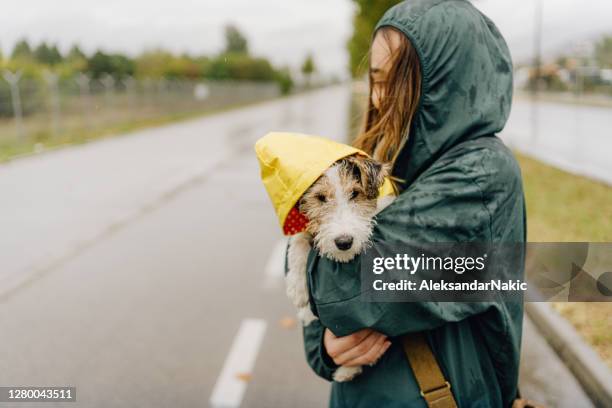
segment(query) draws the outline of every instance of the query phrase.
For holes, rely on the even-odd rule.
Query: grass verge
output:
[[[580,241],[597,242],[612,242],[612,187],[584,177],[573,175],[525,156],[516,154],[522,170],[527,207],[528,227],[528,240],[546,242]],[[553,308],[572,323],[587,342],[592,345],[606,363],[612,368],[612,303],[552,303]]]
[[[175,113],[161,113],[156,116],[109,124],[93,129],[80,128],[65,132],[58,136],[52,136],[45,134],[36,134],[19,143],[12,140],[5,140],[0,142],[0,163],[51,150],[72,145],[77,145],[104,138],[123,135],[134,131],[163,125],[184,120],[216,114],[243,107],[271,101],[285,96],[272,97],[258,100],[231,104],[218,108],[203,110],[194,110]]]
[[[172,122],[215,113],[225,110],[234,108],[238,106],[233,106],[222,109],[209,111],[164,115],[154,118],[142,119],[116,124],[108,125],[100,129],[92,130],[79,129],[74,131],[62,133],[59,137],[51,137],[45,134],[39,134],[22,142],[13,142],[9,141],[0,145],[0,163],[42,152],[62,147],[81,144],[107,137],[119,135],[146,128],[158,126]]]

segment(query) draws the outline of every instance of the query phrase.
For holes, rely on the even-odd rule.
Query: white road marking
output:
[[[240,376],[247,376],[251,375],[260,346],[263,340],[267,325],[266,321],[262,319],[247,319],[243,320],[227,357],[220,375],[213,389],[209,402],[213,408],[235,408],[240,406],[245,391],[246,391],[248,378],[240,378]]]
[[[274,289],[279,288],[284,276],[284,272],[285,252],[287,244],[287,239],[283,238],[277,242],[270,254],[264,270],[265,274],[263,285],[264,289]]]

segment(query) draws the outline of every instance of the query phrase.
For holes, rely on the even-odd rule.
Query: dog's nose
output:
[[[353,237],[352,237],[348,235],[342,235],[337,238],[334,241],[336,245],[339,250],[345,251],[351,248],[353,241]]]

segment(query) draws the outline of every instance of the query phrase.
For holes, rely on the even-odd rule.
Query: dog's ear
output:
[[[305,214],[306,206],[306,198],[311,191],[312,186],[306,190],[298,200],[295,205],[295,206],[300,213]]]
[[[304,214],[303,208],[304,204],[304,195],[301,195],[303,196],[299,198],[295,206],[300,213]]]
[[[388,167],[380,162],[370,158],[357,155],[348,157],[347,159],[352,168],[353,176],[359,181],[363,188],[368,199],[375,199],[378,195],[378,191],[384,182],[385,178],[389,173]]]

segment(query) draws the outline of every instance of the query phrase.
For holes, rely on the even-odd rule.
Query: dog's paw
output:
[[[307,326],[313,321],[318,319],[312,312],[309,305],[307,305],[304,307],[299,308],[298,313],[298,317],[299,319],[305,327]]]
[[[345,366],[341,366],[334,372],[333,377],[334,381],[339,382],[345,382],[351,380],[362,372],[362,366],[350,367]]]

